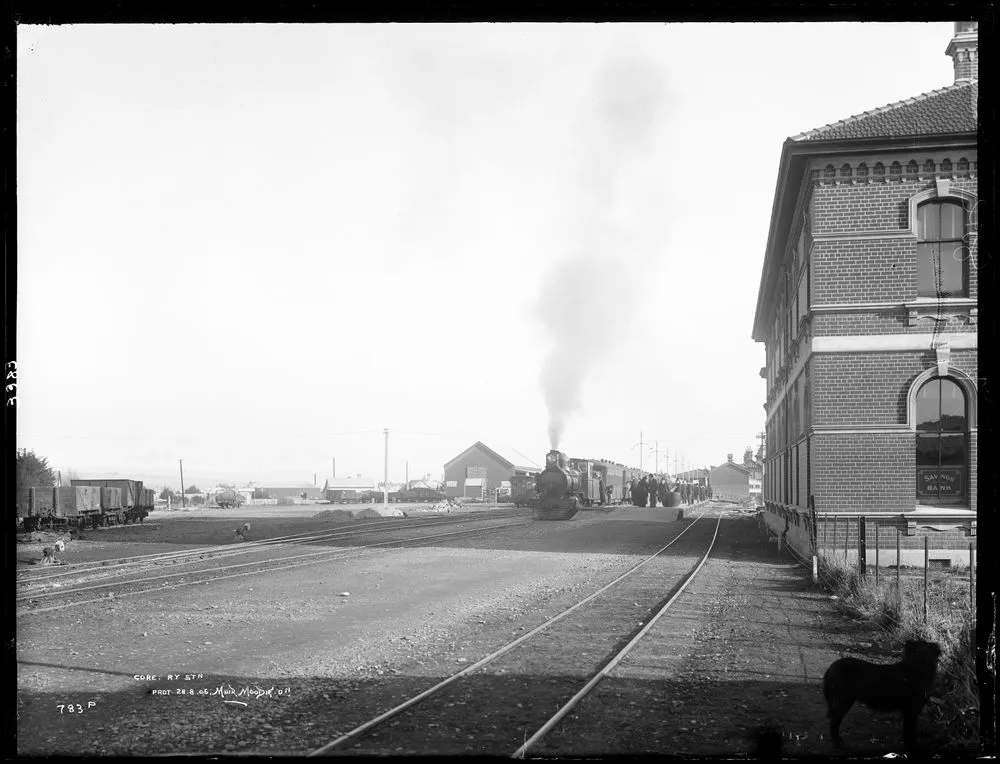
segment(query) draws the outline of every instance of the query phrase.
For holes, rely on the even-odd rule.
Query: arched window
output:
[[[967,262],[967,249],[963,239],[965,231],[965,208],[960,202],[945,199],[927,201],[917,207],[916,231],[917,235],[917,259],[918,297],[958,297],[967,296],[968,275]]]
[[[968,417],[966,397],[961,387],[952,379],[942,377],[930,379],[917,390],[914,409],[916,421],[916,498],[919,503],[966,502],[967,493],[968,443]]]

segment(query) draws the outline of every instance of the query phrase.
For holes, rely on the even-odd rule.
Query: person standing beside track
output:
[[[657,507],[657,496],[658,484],[655,476],[651,475],[650,474],[648,484],[648,493],[650,502],[649,507]]]
[[[647,480],[646,476],[642,476],[638,482],[635,490],[633,494],[636,506],[641,507],[645,507],[647,498]]]

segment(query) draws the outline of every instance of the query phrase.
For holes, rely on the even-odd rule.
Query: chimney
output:
[[[733,454],[729,453],[728,455],[727,453],[727,461],[728,463],[732,463],[733,461]]]
[[[954,23],[955,35],[944,52],[953,58],[955,78],[955,82],[978,80],[978,21],[961,21]]]

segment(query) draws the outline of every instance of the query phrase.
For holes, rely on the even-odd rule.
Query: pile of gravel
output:
[[[318,513],[310,519],[325,521],[346,521],[354,519],[354,514],[349,511],[341,509],[335,510],[326,510]]]

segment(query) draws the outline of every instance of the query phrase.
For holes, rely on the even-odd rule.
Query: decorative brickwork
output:
[[[868,311],[816,312],[812,318],[812,336],[819,336],[911,334],[923,334],[933,331],[936,325],[937,331],[949,334],[976,333],[979,326],[970,322],[969,311],[943,316],[943,320],[934,320],[927,316],[913,325],[909,324],[908,311],[904,306],[885,309]]]

